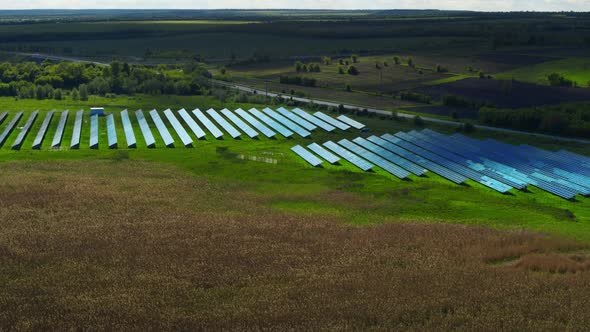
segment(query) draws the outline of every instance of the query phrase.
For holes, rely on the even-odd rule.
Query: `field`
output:
[[[562,75],[566,78],[574,82],[581,87],[588,87],[590,84],[590,60],[586,57],[581,58],[569,58],[557,60],[519,68],[509,71],[497,74],[496,77],[500,79],[511,79],[538,84],[546,85],[550,84],[547,78],[551,73],[558,73]]]

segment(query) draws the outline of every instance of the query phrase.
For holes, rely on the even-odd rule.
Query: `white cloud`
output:
[[[547,11],[590,11],[590,0],[441,0],[371,0],[367,1],[349,0],[254,0],[247,1],[241,0],[109,0],[28,0],[14,1],[0,0],[0,9],[99,9],[184,9],[257,8],[330,9],[441,9],[495,11],[519,11],[524,10]]]

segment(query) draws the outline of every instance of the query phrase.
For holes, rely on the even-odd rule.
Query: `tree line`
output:
[[[115,61],[108,65],[99,65],[87,63],[54,62],[46,61],[39,64],[34,62],[16,63],[7,62],[0,64],[0,95],[24,98],[31,98],[44,99],[49,98],[60,99],[67,90],[73,97],[86,98],[89,93],[103,96],[109,93],[132,95],[136,93],[141,93],[154,95],[163,94],[189,95],[202,94],[208,90],[210,74],[200,63],[191,63],[184,65],[160,65],[156,66],[134,65],[123,62]]]

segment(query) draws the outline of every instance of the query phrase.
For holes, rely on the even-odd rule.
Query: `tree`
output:
[[[76,101],[79,100],[79,93],[78,89],[74,88],[72,91],[71,95],[72,99],[72,100]]]
[[[339,66],[338,71],[339,74],[344,74],[345,72],[343,67],[341,66]]]
[[[54,89],[53,98],[56,100],[62,100],[62,90],[60,89],[56,89],[55,91]]]
[[[303,67],[304,65],[301,61],[297,61],[296,63],[295,61],[295,71],[298,73],[303,71]]]
[[[356,66],[350,65],[347,72],[348,72],[349,75],[358,75],[359,73],[358,69],[355,67]]]
[[[553,73],[549,75],[548,74],[548,79],[551,86],[563,86],[570,87],[574,85],[574,82],[566,78],[562,75],[558,73]]]
[[[332,59],[331,58],[326,56],[327,57],[323,57],[323,61],[324,65],[330,65],[332,63]]]
[[[397,65],[400,65],[400,58],[398,56],[394,56],[393,61],[394,59],[394,63]]]
[[[359,59],[359,56],[354,54],[351,57],[352,62],[354,63],[358,63]]]
[[[88,99],[88,92],[87,85],[85,84],[81,84],[79,88],[80,100],[85,101],[89,100]]]
[[[407,60],[407,65],[412,68],[416,67],[415,66],[415,65],[412,58],[410,56]]]
[[[351,92],[352,90],[351,86],[350,84],[346,84],[345,88],[347,92]]]
[[[36,91],[35,97],[36,95],[36,99],[41,100],[45,98],[45,94],[42,86],[38,85]]]
[[[223,65],[220,69],[220,73],[223,75],[225,75],[227,71],[227,70]]]

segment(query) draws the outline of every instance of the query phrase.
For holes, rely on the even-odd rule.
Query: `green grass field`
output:
[[[88,102],[67,102],[23,100],[16,102],[8,98],[0,99],[2,109],[20,109],[29,111],[40,108],[41,113],[27,138],[21,151],[10,151],[10,146],[17,133],[12,134],[0,151],[0,160],[4,162],[98,160],[118,160],[147,161],[172,165],[213,181],[228,183],[265,198],[267,208],[297,214],[331,216],[355,225],[409,222],[459,223],[488,226],[501,229],[525,229],[567,236],[590,243],[590,200],[581,197],[577,202],[565,201],[534,188],[529,193],[515,192],[511,195],[501,195],[475,183],[470,183],[466,186],[457,186],[431,173],[425,178],[412,177],[409,181],[401,181],[380,170],[370,173],[362,173],[346,162],[338,166],[326,165],[322,168],[309,167],[289,150],[293,145],[358,137],[359,133],[314,133],[313,139],[250,139],[198,140],[192,149],[181,147],[166,149],[160,137],[154,129],[157,149],[146,149],[139,132],[135,127],[138,149],[125,149],[125,140],[117,111],[126,108],[133,110],[141,108],[145,111],[155,108],[161,111],[167,108],[206,109],[210,106],[219,109],[223,106],[207,97],[154,97],[138,96],[131,98],[106,99],[96,98]],[[80,150],[75,151],[68,148],[73,125],[73,112],[70,116],[64,139],[66,148],[52,152],[48,147],[51,139],[46,139],[42,151],[31,151],[32,142],[46,111],[50,109],[69,109],[73,111],[90,105],[105,105],[108,111],[115,111],[120,150],[108,150],[105,119],[100,119],[99,150],[88,150],[89,132],[89,119],[85,116]],[[371,118],[361,118],[371,129],[370,134],[410,130],[414,127],[409,123]],[[353,195],[353,203],[317,198],[330,195]],[[568,147],[567,143],[548,142],[540,145],[555,148]],[[57,114],[46,137],[52,137],[57,123]],[[502,137],[523,142],[536,143],[525,137]],[[247,108],[252,105],[230,105],[223,105],[229,108]],[[434,128],[441,131],[452,131],[452,128]],[[176,143],[181,140],[173,133]],[[482,137],[486,133],[476,133]]]
[[[575,82],[579,87],[588,87],[590,84],[590,59],[587,57],[581,57],[577,58],[569,58],[528,66],[505,72],[494,75],[495,78],[502,79],[514,79],[531,83],[547,85],[549,84],[547,77],[553,73],[558,73],[562,75],[566,78]]]

